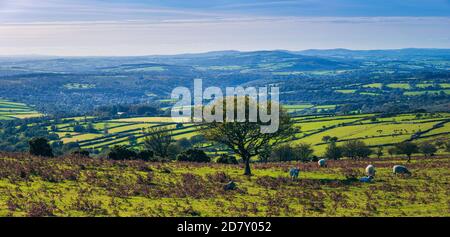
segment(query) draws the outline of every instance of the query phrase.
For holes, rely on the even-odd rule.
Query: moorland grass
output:
[[[316,163],[261,163],[253,164],[253,177],[242,176],[243,169],[242,165],[203,164],[170,162],[166,163],[154,163],[139,161],[116,161],[75,157],[61,157],[50,159],[29,156],[25,154],[12,154],[2,153],[0,161],[0,216],[450,216],[450,197],[449,193],[450,157],[439,157],[428,159],[417,157],[408,165],[403,158],[329,161],[328,168],[319,168]],[[378,169],[374,183],[361,183],[352,179],[363,175],[363,170],[368,164],[372,164]],[[391,174],[394,164],[406,164],[413,174],[410,178]],[[288,169],[296,165],[301,169],[299,180],[293,181],[288,178]],[[237,185],[237,190],[225,191],[222,187],[232,179]]]

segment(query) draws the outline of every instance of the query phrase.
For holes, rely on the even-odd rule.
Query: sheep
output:
[[[396,165],[394,166],[393,167],[393,173],[396,174],[404,174],[411,175],[411,172],[404,166],[400,165]]]
[[[375,167],[372,165],[368,165],[365,170],[367,176],[372,177],[374,177],[376,172]]]
[[[236,184],[232,181],[228,182],[224,187],[225,192],[226,191],[231,190],[235,190],[236,188]]]
[[[296,168],[291,168],[289,172],[290,176],[292,180],[296,180],[298,178],[300,169],[298,167]]]
[[[368,177],[363,177],[358,180],[361,182],[368,183],[372,181],[373,177],[374,176],[366,176]]]
[[[320,159],[318,162],[319,167],[327,167],[327,164],[326,159]]]

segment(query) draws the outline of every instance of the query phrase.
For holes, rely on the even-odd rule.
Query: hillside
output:
[[[155,217],[170,216],[351,216],[448,216],[450,164],[450,157],[429,159],[417,158],[408,166],[413,174],[411,178],[392,175],[392,165],[405,163],[403,159],[348,161],[330,162],[328,168],[318,168],[317,163],[275,163],[254,165],[254,175],[248,178],[242,176],[242,167],[233,165],[174,163],[151,163],[140,161],[116,161],[70,157],[47,159],[32,157],[25,154],[14,154],[0,153],[0,216],[151,216]],[[365,166],[370,163],[377,167],[377,174],[373,184],[361,183],[352,179],[362,175]],[[300,179],[292,182],[288,177],[288,169],[293,166],[300,166]],[[237,189],[226,191],[222,188],[230,179],[236,183]]]
[[[362,110],[369,113],[390,110],[407,112],[413,109],[429,109],[433,111],[448,111],[449,99],[450,54],[448,49],[409,49],[361,51],[338,49],[334,50],[310,50],[297,52],[283,51],[259,51],[251,52],[225,51],[196,54],[124,57],[0,57],[0,93],[5,98],[27,104],[34,104],[39,111],[47,114],[68,113],[75,115],[85,114],[100,106],[122,104],[152,103],[159,107],[160,100],[169,99],[171,91],[178,86],[192,87],[193,79],[202,78],[205,86],[215,86],[223,88],[229,86],[257,86],[276,85],[280,87],[281,99],[285,104],[345,105],[353,110]],[[348,110],[338,107],[338,112],[348,112]]]

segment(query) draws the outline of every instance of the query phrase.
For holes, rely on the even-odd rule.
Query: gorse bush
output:
[[[34,138],[29,141],[29,151],[31,155],[47,157],[52,157],[54,156],[53,153],[51,146],[49,144],[48,140],[44,138]]]
[[[119,145],[121,146],[116,146],[112,147],[107,156],[109,159],[116,160],[130,160],[136,157],[137,156],[136,152],[130,149],[129,149],[125,146]]]
[[[232,156],[225,154],[221,154],[219,158],[217,158],[216,163],[225,164],[238,164],[238,163],[237,159],[233,156]]]
[[[143,150],[138,152],[137,151],[136,158],[138,159],[146,161],[152,161],[154,157],[154,152],[149,150]]]
[[[88,157],[90,156],[90,152],[87,150],[83,150],[79,149],[81,150],[76,150],[70,153],[73,155],[77,156]]]
[[[145,150],[139,151],[137,152],[125,146],[121,145],[122,146],[115,146],[108,152],[107,156],[109,159],[116,160],[133,160],[154,161],[159,161],[161,160],[157,158],[159,157],[154,157],[154,155],[153,151]]]
[[[432,156],[436,153],[438,149],[437,150],[436,146],[429,142],[424,142],[419,145],[419,149],[421,153],[423,153],[426,157]]]
[[[196,149],[189,149],[185,151],[184,151],[177,156],[177,160],[179,161],[190,162],[209,162],[211,161],[210,157],[208,157],[204,151]]]

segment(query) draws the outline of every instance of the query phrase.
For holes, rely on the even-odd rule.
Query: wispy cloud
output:
[[[230,0],[226,1],[220,0],[146,0],[128,0],[110,0],[106,1],[98,0],[0,0],[0,22],[43,22],[48,21],[52,22],[61,21],[128,21],[132,20],[151,21],[168,21],[177,20],[238,18],[253,17],[310,17],[325,16],[334,17],[338,16],[342,17],[407,16],[450,16],[450,2],[446,0],[413,0],[409,1],[399,0],[321,0]]]
[[[291,17],[279,18],[258,18],[213,20],[203,21],[183,21],[147,22],[143,21],[119,22],[108,21],[86,22],[15,24],[0,24],[0,53],[5,54],[89,55],[138,55],[186,53],[233,49],[245,51],[267,49],[279,49],[298,50],[312,48],[340,48],[363,49],[386,48],[425,47],[450,48],[450,33],[448,29],[450,18],[416,18],[412,17],[388,18],[342,18],[328,17],[320,18],[316,17],[308,18]]]
[[[260,7],[281,6],[286,6],[288,7],[293,5],[300,6],[308,6],[312,5],[318,1],[307,0],[299,1],[294,1],[288,0],[290,1],[270,1],[264,2],[266,1],[252,2],[247,2],[231,4],[220,5],[213,8],[220,9],[230,9],[255,7]]]
[[[379,48],[428,47],[450,48],[450,8],[446,8],[448,1],[430,0],[425,4],[424,0],[412,0],[406,5],[398,0],[389,0],[387,6],[381,6],[382,0],[329,0],[325,1],[311,0],[231,0],[227,1],[221,0],[133,0],[129,1],[119,0],[0,0],[0,54],[101,55],[126,55],[167,54],[235,49],[241,50],[282,49],[297,50],[311,48],[351,48],[356,49]],[[412,12],[409,17],[399,6],[404,6]],[[440,14],[447,9],[447,15]]]

